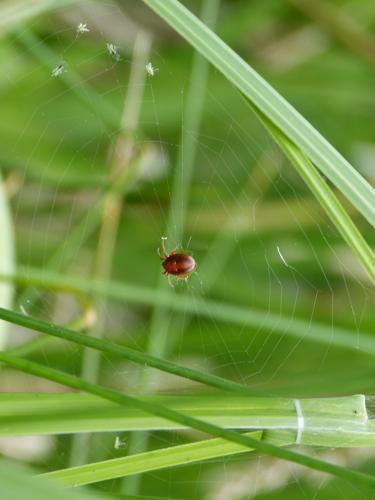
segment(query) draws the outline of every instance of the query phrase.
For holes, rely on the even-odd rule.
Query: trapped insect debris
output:
[[[86,33],[91,31],[90,30],[87,25],[87,23],[81,23],[83,22],[79,23],[76,30],[78,34],[82,34]]]
[[[153,77],[158,70],[158,68],[154,68],[151,62],[148,62],[145,67],[147,72],[149,76]]]
[[[60,77],[63,73],[67,71],[66,68],[66,63],[61,63],[53,69],[51,73],[51,76],[55,78]]]
[[[111,43],[107,43],[106,46],[109,54],[116,62],[120,62],[122,59],[120,54],[119,47]]]

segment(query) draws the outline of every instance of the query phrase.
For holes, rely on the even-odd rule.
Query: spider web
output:
[[[215,70],[210,70],[200,131],[188,130],[197,151],[188,198],[175,202],[184,215],[181,241],[173,239],[182,229],[172,226],[171,234],[166,234],[179,154],[185,159],[185,146],[180,140],[191,67],[191,50],[162,26],[145,8],[127,3],[123,9],[113,3],[64,8],[30,22],[0,41],[7,72],[2,86],[1,167],[5,174],[16,231],[18,262],[24,266],[53,269],[88,280],[94,274],[100,222],[92,228],[86,218],[105,196],[111,182],[111,152],[121,132],[121,111],[128,95],[134,40],[139,29],[152,27],[162,40],[151,47],[150,62],[158,71],[142,80],[140,114],[134,137],[139,153],[138,171],[123,199],[111,270],[112,280],[170,293],[187,295],[196,312],[167,310],[164,356],[181,364],[223,376],[276,395],[294,397],[343,394],[370,390],[371,359],[361,351],[361,332],[369,332],[374,318],[370,305],[374,295],[360,268],[304,184],[234,90]],[[327,480],[295,466],[248,454],[143,475],[140,493],[183,498],[235,499],[284,494],[288,498],[328,498],[333,494],[349,498],[340,482]],[[100,304],[101,325],[107,337],[141,350],[147,349],[152,321],[152,308],[108,300]],[[76,298],[64,293],[32,287],[18,292],[14,307],[21,312],[66,325],[80,315]],[[156,252],[161,236],[168,236],[168,248],[191,249],[199,267],[187,282],[176,282],[173,290],[157,282],[162,271]],[[18,456],[38,464],[47,471],[71,464],[71,439],[65,436],[29,442],[22,438]],[[119,389],[136,392],[147,368],[101,356],[100,380]],[[81,370],[82,352],[72,344],[50,341],[32,355],[37,361],[79,374]],[[125,454],[132,436],[109,433],[91,436],[90,460],[99,460]],[[265,320],[255,326],[217,319],[202,300],[234,305],[245,310],[261,311]],[[161,373],[153,374],[148,389],[155,393],[189,394],[197,389],[192,383]],[[296,87],[295,74],[275,71],[271,64],[267,67],[286,94],[305,110],[308,118],[312,108],[300,97],[308,85]],[[308,330],[318,323],[327,326],[327,342],[311,342],[303,330],[296,338],[283,326],[285,321],[304,320]],[[149,443],[150,449],[196,440],[195,432],[152,432]],[[4,371],[2,390],[29,391],[30,379]],[[357,352],[337,347],[337,327],[346,327],[356,335]],[[327,454],[327,459],[359,464],[370,456],[359,452]],[[19,345],[30,338],[30,333],[12,327],[8,346]],[[45,391],[62,389],[41,380],[31,389]],[[117,61],[107,51],[106,43],[117,45],[122,60]],[[342,135],[335,136],[323,119],[320,125],[340,146]],[[104,491],[118,490],[118,481],[98,485]],[[4,455],[19,441],[0,441]],[[78,23],[86,22],[91,32],[78,34],[76,30]],[[53,78],[51,70],[63,64],[63,73]],[[346,112],[338,103],[332,121]],[[72,246],[71,236],[78,224],[83,224]],[[367,139],[358,130],[354,147]],[[316,96],[323,105],[332,97],[328,94]],[[353,487],[350,498],[361,497]]]

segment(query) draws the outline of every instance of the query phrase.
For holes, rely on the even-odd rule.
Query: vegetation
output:
[[[202,498],[206,499],[283,498],[361,498],[375,487],[373,446],[375,441],[373,384],[375,259],[373,251],[375,226],[373,91],[375,9],[370,0],[354,5],[337,0],[331,2],[218,0],[159,0],[98,2],[17,0],[0,4],[0,54],[4,78],[1,85],[0,286],[0,440],[2,492],[9,498]],[[164,237],[168,251],[192,252],[198,268],[187,280],[166,279],[157,252]],[[35,436],[29,450],[27,436]]]

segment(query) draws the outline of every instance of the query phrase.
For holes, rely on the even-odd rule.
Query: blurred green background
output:
[[[374,333],[374,292],[363,270],[304,184],[233,87],[210,67],[206,89],[199,80],[192,89],[204,98],[200,129],[189,128],[187,103],[194,51],[140,1],[98,2],[67,2],[19,21],[0,24],[0,110],[0,167],[11,203],[18,265],[54,269],[83,278],[98,276],[166,292],[188,295],[192,304],[201,297],[258,310],[264,314],[325,324],[330,337],[323,345],[283,332],[224,323],[213,317],[168,311],[164,319],[167,329],[165,356],[179,363],[224,376],[277,395],[296,397],[374,392],[374,361],[360,349],[361,333]],[[375,5],[373,1],[221,0],[216,32],[278,90],[374,185],[375,179]],[[141,480],[140,493],[175,498],[241,499],[246,498],[363,498],[358,492],[334,480],[325,481],[294,466],[246,453],[238,458],[147,474]],[[72,248],[67,245],[74,229],[105,196],[113,182],[115,167],[113,151],[120,144],[131,144],[131,155],[121,166],[132,172],[120,197],[115,197],[120,214],[113,255],[101,271],[98,262],[99,223],[91,229],[84,223]],[[107,337],[137,349],[147,349],[155,313],[151,307],[108,301],[98,305],[101,329]],[[49,470],[69,465],[71,436],[62,436],[53,440],[31,443],[30,453],[5,440],[0,440],[0,452]],[[156,252],[162,236],[168,236],[168,248],[189,248],[198,263],[197,271],[189,280],[169,289],[167,281],[160,283],[161,266]],[[15,300],[18,310],[64,324],[76,316],[76,302],[69,295],[50,291],[31,303],[23,299],[21,287]],[[100,381],[120,389],[138,392],[143,369],[105,357],[100,365]],[[32,355],[33,359],[80,375],[82,349],[53,341]],[[2,391],[57,390],[45,381],[31,386],[28,378],[4,370],[0,385]],[[152,378],[152,392],[193,393],[196,386],[162,375]],[[102,459],[125,454],[113,447],[114,435],[94,436],[89,459]],[[151,77],[133,54],[134,43],[140,36],[151,41],[148,59],[157,70]],[[358,333],[358,352],[334,347],[335,329],[342,327]],[[194,433],[155,433],[149,446],[158,447],[193,440]],[[336,456],[343,464],[364,463],[371,471],[371,452],[343,451]],[[176,182],[177,169],[184,169],[192,148],[196,154],[191,182],[183,176]],[[129,118],[129,102],[140,110],[131,132],[121,128],[121,119]],[[370,245],[375,243],[374,231],[347,205]],[[14,329],[8,345],[17,345],[29,337],[26,332]],[[129,96],[131,66],[138,74],[135,99]],[[118,63],[108,53],[106,43],[115,43],[122,58]],[[199,15],[201,1],[187,0],[183,4]],[[272,471],[267,480],[255,473],[261,468]],[[76,33],[80,22],[88,24],[89,33]],[[179,228],[172,210],[185,213]],[[50,76],[53,69],[63,64],[61,76]],[[116,491],[118,483],[99,486]],[[187,200],[177,197],[186,186]],[[109,211],[103,223],[117,216]]]

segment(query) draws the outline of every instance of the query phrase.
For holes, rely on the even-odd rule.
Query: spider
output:
[[[193,272],[196,266],[196,263],[193,257],[182,250],[175,249],[168,253],[165,246],[166,237],[162,237],[162,254],[158,248],[158,255],[162,261],[162,265],[164,270],[163,274],[167,276],[169,285],[173,287],[173,286],[170,280],[171,275],[178,279],[185,279],[189,277]]]

